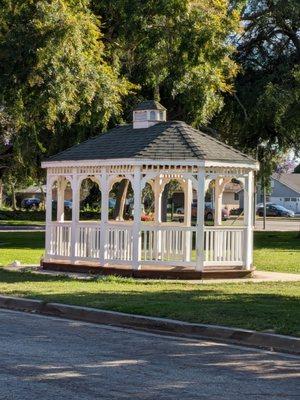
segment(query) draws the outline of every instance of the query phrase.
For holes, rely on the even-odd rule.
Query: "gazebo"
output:
[[[181,121],[167,121],[166,109],[156,101],[144,101],[133,110],[133,123],[119,126],[59,153],[41,164],[47,171],[46,216],[46,245],[42,268],[78,271],[88,271],[137,277],[196,278],[232,276],[237,277],[249,275],[253,269],[253,236],[254,174],[259,168],[257,161],[250,157]],[[242,225],[222,225],[222,193],[226,184],[233,179],[239,180],[244,188],[244,209]],[[125,179],[130,182],[133,190],[133,219],[125,221],[109,219],[109,193],[114,184]],[[184,194],[184,208],[183,221],[162,222],[162,195],[166,184],[173,180],[178,180]],[[101,192],[101,219],[97,221],[80,221],[80,190],[82,182],[88,178],[98,184]],[[150,184],[154,198],[154,215],[152,221],[141,221],[141,215],[143,211],[142,191],[146,184]],[[205,195],[211,181],[214,181],[214,225],[205,226]],[[72,217],[70,221],[65,220],[64,193],[67,185],[72,192]],[[54,184],[56,188],[57,207],[54,218],[52,210]],[[192,224],[192,202],[196,210]]]

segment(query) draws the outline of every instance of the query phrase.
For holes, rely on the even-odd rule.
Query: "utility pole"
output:
[[[266,188],[264,179],[262,180],[263,184],[263,230],[267,229],[266,228]]]

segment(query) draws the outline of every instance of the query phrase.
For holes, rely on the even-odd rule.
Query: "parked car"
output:
[[[210,221],[212,221],[214,218],[214,210],[211,206],[207,205],[205,205],[205,220]],[[195,200],[192,204],[192,217],[194,217],[194,219],[197,215],[197,203]],[[225,221],[228,219],[229,215],[228,209],[222,208],[222,220]]]
[[[263,208],[264,204],[262,203],[258,203],[256,206],[256,210],[260,209],[258,208]],[[277,205],[275,203],[267,202],[266,201],[266,206],[273,205]]]
[[[266,216],[270,217],[272,216],[277,217],[275,216],[282,217],[294,217],[294,215],[295,215],[293,211],[289,210],[282,206],[274,204],[268,204],[266,207]],[[264,207],[261,207],[257,209],[257,215],[261,217],[263,217],[264,213]]]
[[[65,210],[69,210],[68,211],[72,210],[72,201],[70,200],[65,200],[64,202],[64,206]],[[55,200],[53,200],[52,203],[55,209],[57,208],[57,201]]]
[[[39,206],[41,202],[41,200],[37,198],[24,198],[21,203],[21,207],[28,210],[31,209],[37,209]]]

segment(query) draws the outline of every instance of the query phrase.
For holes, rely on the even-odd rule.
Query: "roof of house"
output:
[[[230,182],[226,184],[224,190],[225,192],[236,193],[240,192],[242,188],[242,184],[240,183]]]
[[[183,122],[179,121],[167,121],[158,123],[148,128],[138,128],[134,129],[132,124],[118,126],[104,133],[99,135],[59,153],[49,158],[48,161],[94,160],[117,159],[123,159],[180,160],[209,160],[247,162],[255,163],[254,159],[202,132],[195,129]]]
[[[275,179],[284,185],[291,189],[300,194],[300,174],[294,173],[286,173],[278,174],[276,173],[272,175],[272,178]]]
[[[41,187],[44,193],[46,190],[46,185],[42,185],[42,187],[34,186],[36,185],[32,185],[30,186],[25,188],[19,189],[18,188],[17,193],[24,194],[30,194],[41,193]]]
[[[166,109],[165,107],[158,102],[154,100],[146,100],[138,104],[134,109],[134,111],[139,110],[160,110],[165,111]]]

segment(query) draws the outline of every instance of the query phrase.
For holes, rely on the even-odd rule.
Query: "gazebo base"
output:
[[[72,264],[62,261],[44,261],[42,264],[43,269],[47,270],[67,272],[71,272],[106,275],[109,275],[147,279],[174,279],[189,280],[212,279],[223,279],[246,278],[252,277],[254,269],[248,270],[242,269],[239,267],[226,267],[222,266],[218,267],[208,267],[201,271],[195,271],[195,269],[190,267],[170,267],[144,266],[138,270],[133,270],[130,265],[106,266],[100,266],[97,264],[88,263]]]

